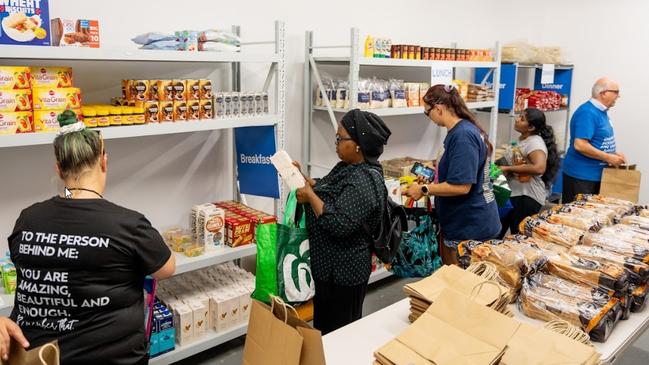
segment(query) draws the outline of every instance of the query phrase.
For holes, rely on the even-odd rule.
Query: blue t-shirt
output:
[[[564,161],[563,169],[564,173],[574,178],[590,181],[601,181],[603,168],[607,165],[605,162],[588,157],[575,150],[574,145],[575,138],[588,140],[595,148],[608,153],[612,153],[616,151],[616,146],[614,132],[606,111],[602,111],[595,106],[592,101],[588,101],[580,106],[572,116],[570,124],[570,145]]]
[[[487,161],[487,147],[478,128],[469,121],[463,120],[450,130],[444,141],[445,151],[438,164],[438,171],[439,183],[445,182],[456,185],[471,184],[471,189],[467,195],[451,197],[435,197],[435,204],[438,214],[443,237],[447,240],[484,240],[495,238],[501,229],[497,206],[489,178],[489,165]]]

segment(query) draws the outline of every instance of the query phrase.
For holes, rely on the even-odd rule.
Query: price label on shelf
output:
[[[550,84],[554,83],[555,69],[555,65],[553,64],[542,64],[541,84]]]

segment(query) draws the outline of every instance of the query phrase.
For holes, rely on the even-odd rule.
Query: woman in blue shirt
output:
[[[439,217],[442,241],[441,250],[442,259],[445,264],[458,264],[457,245],[464,240],[485,240],[497,237],[501,227],[496,203],[489,178],[489,161],[492,150],[492,146],[488,140],[486,132],[476,123],[475,117],[469,110],[456,89],[452,86],[436,85],[428,90],[423,99],[425,104],[424,112],[436,125],[446,128],[448,132],[444,142],[444,153],[438,162],[437,171],[438,182],[431,184],[413,184],[406,193],[416,200],[425,195],[434,196],[436,210]]]

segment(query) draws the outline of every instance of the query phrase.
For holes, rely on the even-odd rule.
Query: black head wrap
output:
[[[354,109],[346,113],[343,117],[341,123],[351,137],[359,146],[367,162],[374,165],[379,165],[378,159],[383,152],[384,146],[387,142],[391,132],[380,117],[376,114],[358,109]]]

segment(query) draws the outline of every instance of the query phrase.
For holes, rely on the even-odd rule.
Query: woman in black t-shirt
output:
[[[0,321],[0,343],[2,356],[7,355],[9,335],[25,346],[37,346],[58,339],[62,364],[147,364],[148,358],[144,325],[143,282],[146,274],[162,280],[175,272],[175,259],[159,234],[142,214],[113,204],[103,198],[106,180],[107,160],[103,140],[99,132],[85,127],[70,110],[58,116],[61,129],[54,141],[57,171],[65,186],[63,194],[33,205],[22,211],[8,240],[12,260],[16,266],[18,286],[11,320],[4,318]]]

